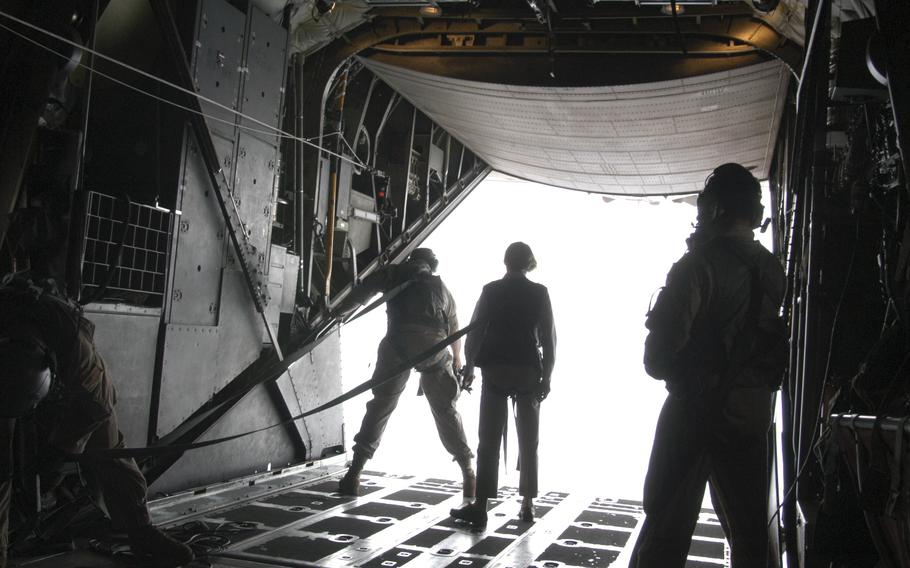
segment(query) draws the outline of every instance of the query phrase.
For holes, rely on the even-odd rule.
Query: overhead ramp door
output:
[[[365,65],[498,171],[540,183],[596,193],[630,195],[660,195],[694,193],[702,189],[706,176],[719,164],[732,161],[742,163],[762,179],[767,178],[789,79],[787,67],[777,60],[728,71],[675,80],[631,85],[588,87],[517,86],[452,79],[409,70],[364,58]]]

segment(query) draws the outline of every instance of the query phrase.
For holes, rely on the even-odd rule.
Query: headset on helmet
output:
[[[41,340],[31,336],[9,338],[0,336],[0,417],[11,418],[21,417],[35,408],[50,393],[54,372],[53,356]]]
[[[752,229],[761,226],[764,209],[761,203],[761,185],[748,169],[737,163],[726,163],[714,169],[705,181],[705,188],[697,197],[698,224],[710,224],[723,220],[741,219],[748,221]]]
[[[421,261],[428,264],[432,272],[436,272],[438,265],[438,259],[430,248],[415,248],[408,257],[408,262],[415,261]]]

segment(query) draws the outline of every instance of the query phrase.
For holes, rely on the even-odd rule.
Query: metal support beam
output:
[[[472,11],[469,17],[446,17],[423,21],[402,15],[396,9],[375,9],[371,24],[355,29],[320,51],[322,69],[335,69],[352,55],[360,54],[410,69],[458,79],[523,84],[545,84],[558,87],[623,84],[684,78],[709,73],[722,72],[776,58],[785,63],[795,76],[801,68],[803,49],[764,23],[742,14],[716,15],[680,19],[680,32],[685,38],[688,56],[679,52],[675,28],[669,18],[619,18],[589,19],[562,14],[552,32],[545,26],[485,10]],[[655,60],[655,54],[665,55]]]

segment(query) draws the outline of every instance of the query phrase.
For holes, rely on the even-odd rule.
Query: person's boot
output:
[[[346,473],[339,482],[339,487],[338,492],[343,495],[354,496],[359,496],[360,479],[360,475],[366,463],[369,458],[364,454],[355,451],[353,457],[350,467]]]
[[[519,520],[526,522],[533,522],[535,514],[533,499],[529,497],[524,497],[521,506],[519,514]]]
[[[476,489],[476,475],[472,464],[472,460],[470,456],[457,458],[460,467],[461,467],[463,483],[463,498],[468,501],[473,499],[475,497]]]
[[[194,559],[194,553],[190,547],[170,537],[152,525],[147,525],[131,530],[128,534],[131,551],[136,559],[144,566],[152,566],[156,568],[176,568],[189,563]]]
[[[488,520],[485,499],[483,503],[476,501],[460,508],[450,509],[450,516],[455,519],[463,522],[469,525],[473,528],[481,529],[486,527]]]

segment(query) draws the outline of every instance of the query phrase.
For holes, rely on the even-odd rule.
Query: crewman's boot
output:
[[[476,491],[476,475],[473,468],[472,459],[470,456],[462,456],[464,457],[455,458],[461,468],[463,483],[463,498],[468,502],[474,499]]]
[[[346,473],[339,482],[339,493],[343,495],[355,496],[359,496],[360,479],[360,475],[366,463],[369,458],[365,454],[355,451],[353,457],[350,467]]]
[[[480,499],[480,500],[470,503],[460,508],[450,509],[450,516],[455,519],[463,522],[477,529],[482,529],[487,526],[488,518],[486,507],[486,499]]]
[[[152,525],[145,525],[129,531],[128,534],[131,552],[141,565],[159,568],[176,568],[190,563],[194,558],[194,553],[190,547],[170,537]]]
[[[519,514],[519,520],[526,522],[533,522],[535,515],[535,510],[533,500],[533,498],[529,497],[524,497],[521,506]]]

